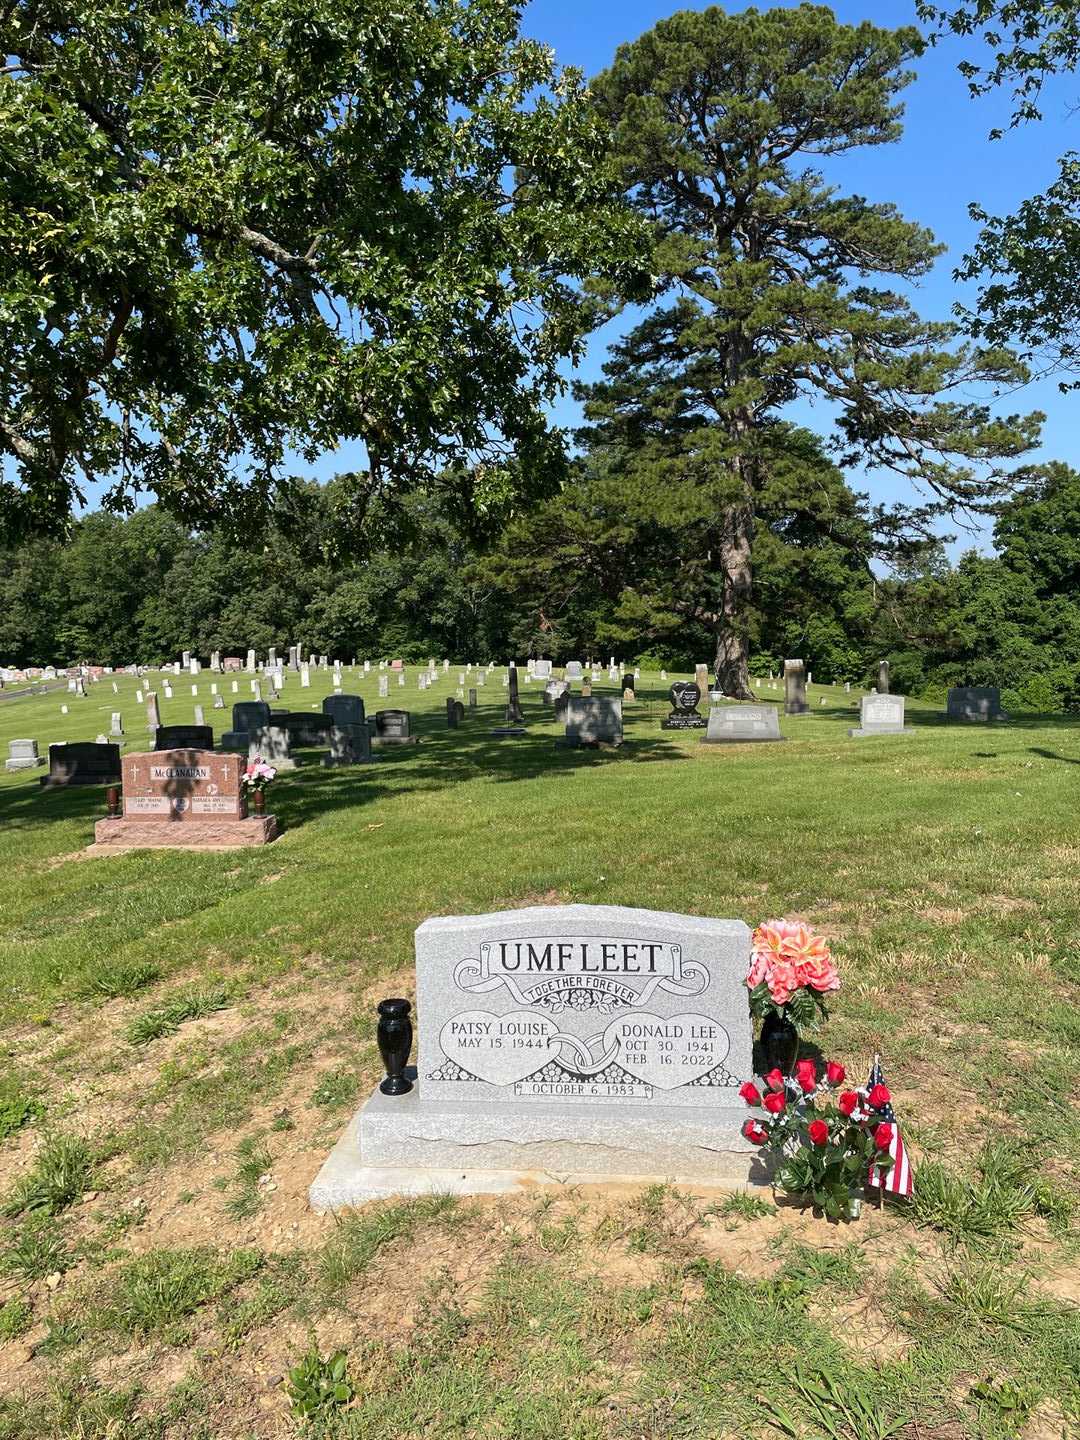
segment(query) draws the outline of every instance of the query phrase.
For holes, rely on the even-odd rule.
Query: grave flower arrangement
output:
[[[804,1059],[797,1062],[793,1078],[774,1069],[764,1077],[764,1091],[749,1081],[738,1092],[748,1105],[763,1110],[763,1116],[745,1121],[743,1135],[775,1159],[775,1184],[787,1194],[800,1195],[831,1219],[854,1218],[872,1167],[883,1173],[893,1165],[889,1153],[894,1127],[881,1116],[891,1097],[884,1084],[862,1089],[842,1089],[847,1074],[841,1064],[829,1060],[820,1078],[814,1060]]]
[[[244,795],[251,797],[253,809],[257,818],[265,815],[265,794],[268,787],[277,777],[277,769],[264,761],[259,756],[249,762],[241,777],[241,784]]]
[[[251,794],[264,794],[269,785],[277,778],[277,769],[258,757],[248,764],[241,778],[241,783],[246,793]]]
[[[751,1014],[762,1021],[761,1041],[769,1068],[779,1065],[789,1070],[797,1058],[799,1032],[815,1028],[827,1015],[825,995],[840,988],[840,979],[827,940],[801,921],[769,920],[756,928],[752,937],[750,966],[746,976]]]

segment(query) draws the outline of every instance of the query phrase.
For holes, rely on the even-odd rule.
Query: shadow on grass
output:
[[[484,709],[471,713],[459,728],[450,730],[432,716],[418,716],[414,729],[420,745],[375,748],[372,763],[349,767],[322,767],[323,749],[296,748],[297,770],[284,773],[271,792],[268,805],[285,831],[296,829],[328,812],[363,805],[402,790],[435,792],[478,777],[499,785],[615,765],[624,767],[657,761],[689,760],[689,756],[658,731],[653,738],[630,738],[619,749],[557,748],[564,729],[547,712],[527,710],[525,736],[499,738],[489,735],[490,729],[502,723],[502,712],[487,714]],[[104,785],[48,789],[38,786],[38,771],[27,783],[0,787],[0,827],[31,829],[60,819],[85,822],[91,843],[93,822],[105,815]]]

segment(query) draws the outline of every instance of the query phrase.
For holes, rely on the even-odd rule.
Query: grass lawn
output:
[[[698,735],[660,732],[666,685],[644,676],[621,753],[558,751],[536,687],[523,687],[529,737],[492,740],[506,694],[495,671],[461,730],[447,731],[443,711],[459,667],[422,694],[414,679],[379,703],[376,674],[344,680],[368,705],[409,707],[423,741],[353,770],[323,770],[314,758],[271,791],[284,836],[268,848],[205,855],[163,851],[84,859],[103,800],[101,790],[41,791],[37,771],[0,777],[0,1210],[0,1439],[239,1440],[297,1434],[287,1374],[307,1357],[297,1399],[317,1403],[333,1351],[348,1353],[340,1404],[319,1405],[308,1433],[375,1440],[715,1440],[775,1436],[852,1440],[1075,1437],[1080,1421],[1078,1247],[1072,1221],[1079,1155],[1080,722],[1025,714],[991,728],[946,725],[932,707],[908,703],[915,736],[848,740],[858,697],[814,685],[811,717],[782,722],[786,745],[700,746]],[[917,1200],[835,1227],[769,1195],[705,1196],[658,1187],[383,1203],[341,1220],[308,1213],[305,1191],[353,1109],[379,1077],[373,1007],[387,993],[413,994],[412,931],[426,916],[570,901],[632,905],[746,919],[801,915],[831,935],[844,982],[822,1045],[860,1078],[878,1049],[921,1181]],[[120,709],[134,750],[146,736],[131,678],[105,679],[83,700],[62,692],[0,700],[0,757],[10,738],[93,739]],[[164,723],[191,721],[196,702],[221,732],[230,712],[210,710],[212,680],[232,705],[231,677],[178,678]],[[309,691],[290,678],[283,705],[317,707],[330,681],[320,674]]]

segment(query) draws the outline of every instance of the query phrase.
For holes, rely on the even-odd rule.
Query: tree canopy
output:
[[[2,7],[6,64],[0,70],[0,316],[4,337],[0,414],[0,522],[8,534],[61,533],[87,479],[107,481],[105,507],[123,511],[143,489],[190,523],[255,525],[294,467],[348,441],[361,441],[368,457],[338,522],[361,519],[374,496],[388,498],[424,478],[450,475],[476,512],[508,486],[542,491],[562,469],[562,443],[545,418],[563,357],[576,355],[589,316],[579,282],[598,275],[631,293],[645,281],[637,224],[618,200],[603,159],[604,137],[579,75],[558,70],[548,49],[519,35],[515,0],[375,0],[360,6],[325,0],[17,0]]]

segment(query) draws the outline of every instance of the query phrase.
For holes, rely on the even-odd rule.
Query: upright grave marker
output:
[[[860,727],[848,729],[848,737],[855,738],[893,734],[914,734],[914,730],[904,724],[905,696],[879,693],[862,697],[860,704]]]
[[[248,817],[240,779],[244,762],[240,757],[197,748],[185,748],[132,754],[123,759],[123,814],[98,821],[95,827],[95,849],[128,848],[165,848],[218,849],[267,843],[277,836],[277,822],[273,815]]]
[[[718,1183],[745,1182],[759,1167],[740,1131],[747,1112],[737,1089],[751,1074],[751,1033],[745,989],[750,933],[742,921],[710,919],[619,907],[572,905],[426,920],[415,933],[419,1037],[416,1084],[405,1067],[411,1035],[407,1001],[383,1001],[379,1040],[390,1077],[364,1105],[310,1189],[311,1205],[321,1211],[384,1195],[449,1190],[472,1193],[519,1190],[526,1177],[557,1176],[568,1180],[669,1178]]]
[[[800,659],[784,660],[785,700],[785,714],[791,716],[805,715],[809,710],[806,697],[806,676],[804,662]]]
[[[677,681],[670,686],[669,693],[671,712],[661,723],[661,730],[681,730],[705,727],[705,718],[696,710],[702,695],[697,683]]]
[[[735,704],[715,705],[710,708],[707,731],[701,742],[712,744],[727,743],[783,741],[785,737],[780,734],[777,707],[769,704]]]
[[[948,691],[947,702],[947,718],[981,722],[1007,718],[1000,705],[1000,690],[996,687],[968,687],[953,687]]]

